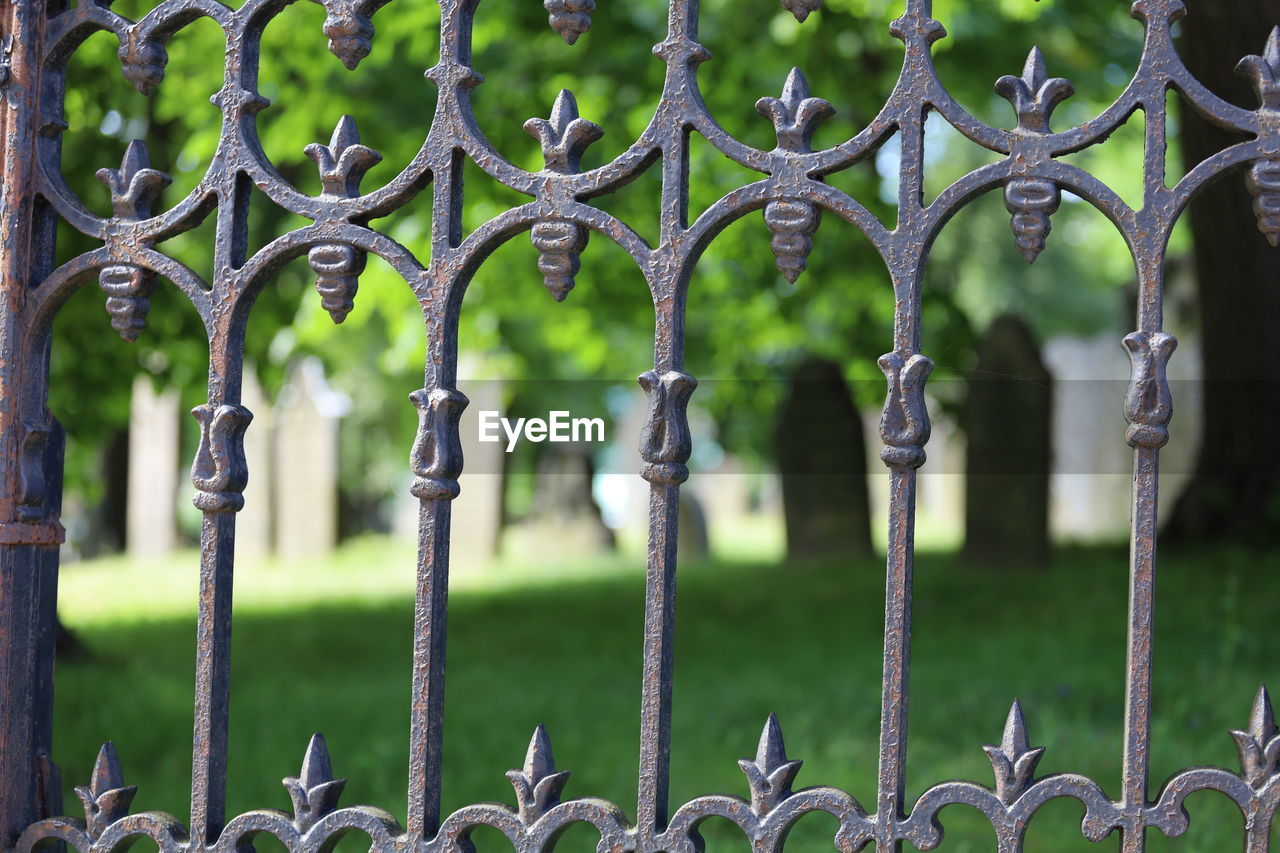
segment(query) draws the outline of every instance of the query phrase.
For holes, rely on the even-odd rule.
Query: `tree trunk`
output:
[[[788,557],[806,559],[859,556],[872,554],[865,449],[862,422],[839,366],[827,360],[807,359],[792,372],[789,393],[775,426],[775,457],[781,476]]]
[[[1166,540],[1212,541],[1227,537],[1251,542],[1275,541],[1280,520],[1280,451],[1274,430],[1280,419],[1280,299],[1280,250],[1271,248],[1259,230],[1243,174],[1236,172],[1208,189],[1189,209],[1200,308],[1204,362],[1203,441],[1194,476],[1165,528]],[[1280,0],[1187,0],[1189,15],[1182,27],[1181,50],[1190,71],[1212,91],[1252,110],[1258,103],[1247,82],[1232,72],[1243,55],[1262,54],[1269,31],[1280,22]],[[1187,169],[1241,139],[1225,133],[1184,107],[1181,139]]]

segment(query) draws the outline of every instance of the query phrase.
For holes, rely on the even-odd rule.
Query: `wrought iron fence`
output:
[[[1136,0],[1131,9],[1146,31],[1142,58],[1132,79],[1114,103],[1083,125],[1053,132],[1050,114],[1072,91],[1033,48],[1021,76],[1003,76],[995,86],[1017,111],[1012,130],[985,125],[956,104],[933,71],[931,45],[946,34],[927,0],[909,0],[890,32],[906,46],[900,77],[879,114],[856,136],[830,149],[812,150],[813,131],[832,111],[797,70],[756,108],[777,128],[774,150],[750,148],[721,129],[700,98],[697,69],[708,54],[697,39],[697,0],[669,0],[668,35],[653,50],[667,66],[662,97],[646,130],[612,162],[582,173],[580,155],[603,131],[581,116],[568,91],[524,127],[540,141],[546,165],[538,174],[515,167],[489,146],[472,113],[471,31],[478,0],[441,0],[440,61],[426,73],[440,88],[435,117],[417,156],[387,185],[362,193],[360,178],[379,158],[344,115],[328,143],[306,146],[322,177],[322,195],[306,196],[279,175],[259,144],[254,115],[267,104],[256,89],[261,32],[288,0],[249,0],[235,10],[215,0],[163,0],[137,23],[96,2],[12,0],[2,10],[3,172],[0,248],[4,309],[0,314],[0,691],[0,839],[20,853],[66,844],[83,853],[112,853],[145,836],[166,853],[242,850],[260,832],[275,835],[293,853],[327,850],[349,830],[368,834],[376,851],[461,852],[476,826],[494,826],[521,851],[547,850],[570,823],[587,822],[600,832],[599,850],[686,853],[699,849],[698,824],[716,815],[739,825],[757,851],[780,850],[790,827],[808,811],[835,815],[839,850],[932,848],[942,841],[941,808],[966,803],[990,818],[1000,851],[1020,851],[1029,819],[1052,797],[1084,803],[1083,836],[1096,842],[1118,829],[1124,851],[1142,851],[1149,826],[1175,837],[1189,826],[1183,801],[1196,790],[1219,790],[1243,812],[1246,850],[1265,851],[1280,794],[1280,737],[1265,690],[1260,690],[1246,730],[1235,731],[1242,771],[1198,767],[1179,773],[1151,795],[1148,766],[1158,463],[1173,411],[1165,370],[1177,342],[1162,329],[1163,266],[1170,230],[1190,199],[1209,182],[1244,167],[1262,232],[1280,243],[1280,30],[1240,65],[1261,99],[1256,111],[1233,107],[1189,75],[1174,50],[1170,27],[1186,13],[1181,0]],[[932,242],[949,219],[979,194],[1001,187],[1018,250],[1031,262],[1042,249],[1064,189],[1089,201],[1115,225],[1133,254],[1139,283],[1137,330],[1123,339],[1134,364],[1125,410],[1134,465],[1128,654],[1122,787],[1116,800],[1080,774],[1034,775],[1043,749],[1034,747],[1015,701],[1000,745],[986,746],[996,784],[946,781],[910,804],[904,798],[916,476],[931,432],[923,388],[934,363],[920,350],[921,273]],[[668,811],[678,502],[691,447],[685,408],[697,383],[683,368],[684,301],[693,268],[710,241],[731,222],[762,209],[780,271],[792,281],[803,271],[822,212],[846,220],[870,238],[892,277],[897,309],[891,350],[878,361],[889,383],[880,429],[891,490],[878,784],[872,811],[835,787],[792,788],[801,763],[786,756],[777,719],[768,718],[755,758],[740,761],[751,797],[703,796]],[[469,281],[494,248],[527,229],[539,254],[538,267],[556,300],[569,294],[591,230],[623,247],[648,281],[656,313],[653,369],[639,376],[650,406],[640,449],[651,491],[639,755],[639,796],[633,824],[617,806],[597,799],[560,800],[570,774],[555,768],[546,732],[535,731],[522,769],[508,772],[518,806],[475,805],[440,814],[450,511],[463,465],[457,424],[468,399],[455,387],[458,313]],[[421,505],[406,826],[376,807],[342,807],[322,737],[311,740],[298,776],[284,780],[295,809],[224,816],[233,536],[248,473],[241,441],[253,415],[240,405],[243,343],[253,300],[277,268],[306,253],[325,307],[339,323],[350,309],[368,252],[384,258],[415,290],[429,339],[423,387],[409,395],[421,418],[410,460]],[[188,824],[159,812],[128,813],[132,797],[111,744],[103,746],[88,787],[77,788],[85,819],[59,817],[58,775],[49,755],[62,438],[46,403],[51,323],[61,304],[96,275],[115,331],[130,341],[143,330],[154,282],[167,278],[195,304],[209,336],[208,401],[194,409],[202,434],[192,473],[202,525],[191,815]],[[152,210],[168,177],[150,167],[143,142],[131,143],[119,168],[97,172],[112,194],[114,216],[95,217],[66,185],[59,164],[67,60],[86,38],[99,29],[117,36],[124,76],[144,94],[162,84],[168,38],[205,15],[226,34],[225,83],[213,99],[223,115],[218,151],[197,187],[166,211]],[[1096,177],[1058,158],[1101,143],[1139,109],[1146,125],[1143,204],[1135,210]],[[1172,88],[1208,119],[1248,137],[1193,168],[1173,186],[1166,185],[1166,92]],[[926,205],[921,192],[925,118],[931,110],[1001,160],[967,174]],[[821,179],[868,159],[895,133],[901,140],[898,220],[888,228],[856,200]],[[762,178],[729,193],[688,221],[689,140],[693,132]],[[652,168],[662,171],[661,239],[651,247],[629,226],[588,203]],[[324,0],[329,49],[353,70],[371,49],[371,15],[387,0]],[[462,237],[461,171],[465,157],[506,186],[532,197]],[[431,189],[430,263],[366,224],[412,202]],[[255,191],[312,223],[247,254],[247,200]],[[209,283],[155,246],[216,216],[215,276]],[[570,44],[591,25],[594,0],[546,0],[550,25]],[[102,245],[54,268],[53,235],[59,218]],[[802,22],[821,0],[781,0]]]

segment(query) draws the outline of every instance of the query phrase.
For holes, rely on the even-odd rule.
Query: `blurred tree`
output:
[[[717,420],[722,445],[739,454],[769,459],[772,422],[792,368],[808,356],[839,363],[860,405],[880,405],[884,384],[874,359],[889,346],[894,298],[872,247],[834,217],[824,219],[806,273],[792,286],[775,269],[767,231],[758,215],[732,225],[712,244],[694,277],[689,298],[688,366],[705,383],[694,399]],[[324,50],[323,8],[304,2],[287,7],[265,31],[259,89],[273,104],[257,117],[262,145],[282,175],[310,193],[320,190],[314,165],[301,153],[305,143],[327,140],[340,114],[356,117],[363,141],[385,154],[363,183],[367,190],[385,183],[413,157],[431,121],[435,89],[420,73],[434,62],[438,9],[430,0],[398,0],[379,12],[373,54],[352,74]],[[539,146],[520,129],[525,118],[546,115],[559,89],[572,87],[584,115],[608,133],[586,153],[585,169],[620,154],[648,123],[662,83],[663,65],[647,48],[665,36],[664,0],[639,0],[597,11],[590,31],[568,48],[548,26],[541,4],[493,0],[477,14],[473,63],[489,80],[474,91],[475,110],[488,138],[502,154],[524,168],[540,168]],[[288,265],[257,302],[248,352],[269,388],[279,384],[287,361],[302,354],[319,354],[339,387],[357,398],[342,459],[344,489],[360,491],[362,505],[402,488],[415,417],[404,395],[419,384],[424,342],[419,308],[386,264],[371,258],[350,317],[336,330],[313,292],[306,262]],[[972,328],[1007,310],[1027,316],[1041,336],[1111,323],[1119,289],[1133,274],[1123,246],[1100,215],[1069,198],[1055,218],[1055,237],[1032,271],[1017,257],[1003,206],[995,196],[979,201],[938,243],[926,275],[924,346],[940,365],[933,384],[944,406],[958,405],[945,380],[972,365]],[[613,383],[633,384],[651,360],[653,310],[646,286],[624,253],[596,234],[585,252],[577,289],[560,305],[544,291],[528,239],[513,240],[492,256],[471,284],[463,312],[462,347],[486,355],[486,371],[531,380],[521,392],[560,400],[567,380],[596,379],[600,395]],[[792,63],[803,66],[814,94],[832,102],[838,113],[818,130],[816,147],[851,137],[880,109],[897,76],[901,48],[886,32],[902,3],[885,0],[829,0],[802,25],[772,0],[703,0],[701,39],[717,58],[700,68],[704,99],[723,127],[754,146],[772,148],[773,129],[753,108],[756,97],[777,94]],[[167,78],[150,99],[133,93],[120,75],[114,38],[96,34],[73,56],[63,160],[70,184],[99,213],[108,211],[107,196],[91,175],[118,158],[129,138],[147,137],[155,166],[175,176],[162,201],[171,204],[195,185],[216,148],[220,117],[206,99],[221,86],[221,33],[202,19],[172,39]],[[982,119],[1009,126],[1012,112],[990,89],[997,76],[1020,69],[1028,49],[1039,40],[1054,74],[1070,76],[1081,93],[1059,110],[1061,127],[1089,119],[1122,88],[1141,48],[1141,29],[1114,0],[935,0],[935,13],[953,35],[935,46],[939,71],[957,98]],[[129,352],[108,333],[97,290],[77,295],[58,322],[51,406],[71,435],[69,486],[97,499],[103,494],[90,465],[109,429],[126,424],[129,382],[138,369],[181,388],[192,404],[202,399],[206,354],[197,320],[173,288],[158,289],[148,329]],[[892,139],[873,159],[828,179],[890,223],[896,217],[897,143]],[[925,192],[931,198],[962,174],[995,158],[931,120]],[[760,177],[731,163],[695,135],[692,141],[691,217],[731,190]],[[614,195],[593,201],[655,241],[659,175],[653,169]],[[523,198],[466,164],[465,228],[469,231]],[[1125,129],[1103,151],[1087,152],[1076,161],[1121,185],[1141,160],[1141,136]],[[425,257],[430,204],[427,197],[372,225]],[[304,223],[255,195],[251,203],[251,250]],[[160,247],[210,276],[211,220]],[[61,260],[93,246],[64,229]],[[148,0],[118,0],[113,9],[136,18],[150,6]],[[88,383],[97,390],[91,398],[76,395]]]
[[[1280,444],[1275,441],[1275,425],[1280,419],[1280,338],[1273,329],[1280,312],[1280,250],[1271,247],[1259,230],[1242,175],[1215,184],[1190,206],[1204,360],[1203,439],[1194,479],[1181,498],[1165,530],[1174,539],[1215,541],[1226,537],[1274,544],[1280,524]],[[1249,109],[1257,106],[1246,79],[1231,72],[1243,55],[1262,55],[1267,35],[1280,21],[1280,0],[1186,0],[1191,17],[1182,33],[1180,49],[1190,70],[1213,91]],[[1184,158],[1187,170],[1239,139],[1184,108],[1182,126]]]

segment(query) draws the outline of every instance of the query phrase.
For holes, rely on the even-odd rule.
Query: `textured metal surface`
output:
[[[1033,49],[1022,73],[996,82],[1018,116],[1012,130],[980,123],[953,100],[932,69],[930,46],[946,34],[927,0],[909,0],[890,32],[905,44],[902,74],[880,113],[858,135],[832,148],[812,151],[813,130],[832,111],[796,70],[756,107],[777,129],[776,149],[756,150],[721,130],[699,96],[697,66],[709,56],[698,42],[696,0],[670,0],[669,33],[653,51],[667,66],[663,95],[646,131],[609,164],[581,173],[580,155],[603,131],[582,116],[568,91],[526,127],[540,142],[547,167],[535,174],[516,167],[488,145],[471,110],[470,91],[483,80],[470,65],[470,32],[477,0],[441,0],[440,61],[426,75],[440,87],[436,116],[417,156],[388,184],[362,192],[360,178],[377,159],[348,117],[339,117],[330,143],[307,146],[322,178],[323,194],[308,197],[280,177],[258,143],[254,117],[267,103],[256,90],[258,35],[288,0],[249,0],[235,10],[213,0],[163,0],[139,22],[128,21],[102,4],[14,0],[0,11],[4,40],[0,239],[0,668],[0,842],[23,853],[64,842],[81,853],[109,853],[144,835],[165,851],[240,851],[258,833],[271,833],[296,853],[323,850],[348,830],[366,833],[376,851],[464,851],[475,826],[495,826],[522,851],[545,851],[571,821],[596,827],[602,851],[693,853],[702,820],[720,815],[739,825],[757,851],[778,850],[796,819],[815,810],[837,817],[839,850],[933,848],[943,837],[937,814],[948,804],[967,803],[990,818],[1001,851],[1019,851],[1029,819],[1050,798],[1071,797],[1084,804],[1083,836],[1096,841],[1118,830],[1126,853],[1142,850],[1148,827],[1176,837],[1188,828],[1184,799],[1198,790],[1217,790],[1243,813],[1246,850],[1264,851],[1280,796],[1280,736],[1265,689],[1259,692],[1246,729],[1234,732],[1242,771],[1204,768],[1180,772],[1153,794],[1147,782],[1158,466],[1173,410],[1165,368],[1177,342],[1161,329],[1165,245],[1177,217],[1208,182],[1233,173],[1251,188],[1261,231],[1280,240],[1280,34],[1239,65],[1258,90],[1258,110],[1222,102],[1191,77],[1175,53],[1169,29],[1186,14],[1181,0],[1136,0],[1132,12],[1145,29],[1143,59],[1115,103],[1084,125],[1054,132],[1052,109],[1073,93]],[[941,228],[969,201],[993,189],[1004,193],[1016,248],[1030,263],[1043,248],[1064,189],[1105,213],[1132,250],[1140,287],[1136,330],[1123,339],[1134,363],[1125,437],[1135,454],[1123,780],[1118,800],[1077,774],[1035,776],[1042,749],[1032,746],[1020,705],[1013,703],[1000,744],[986,747],[995,785],[947,781],[905,802],[915,490],[930,431],[923,387],[934,364],[921,351],[921,275],[927,253]],[[750,798],[707,795],[668,811],[678,505],[691,448],[685,408],[697,382],[683,370],[684,303],[693,268],[710,241],[731,222],[760,210],[780,269],[790,281],[802,274],[823,214],[853,223],[877,248],[891,274],[897,307],[891,351],[879,360],[889,385],[880,430],[891,484],[879,773],[873,814],[839,789],[792,787],[801,763],[787,758],[777,719],[767,720],[755,758],[741,761]],[[526,230],[539,253],[538,269],[556,300],[568,296],[591,232],[624,248],[647,279],[656,311],[654,367],[639,377],[651,404],[640,450],[651,497],[636,821],[599,799],[561,799],[569,774],[555,768],[546,731],[535,731],[522,769],[509,772],[517,806],[478,805],[440,814],[450,511],[463,463],[457,425],[467,398],[455,387],[458,315],[469,280],[493,249]],[[340,323],[356,303],[358,277],[370,252],[385,259],[415,290],[430,340],[423,387],[409,395],[421,418],[410,460],[421,505],[407,822],[371,807],[342,807],[323,738],[312,739],[298,776],[285,779],[294,812],[258,811],[225,820],[226,740],[234,533],[247,475],[242,439],[253,415],[240,405],[243,339],[254,297],[283,263],[306,254],[325,308]],[[73,291],[97,278],[114,329],[128,340],[144,333],[149,294],[161,279],[176,285],[199,310],[210,340],[208,400],[194,410],[202,437],[191,475],[203,514],[192,801],[189,824],[160,813],[128,814],[131,797],[112,746],[104,746],[89,786],[77,789],[86,819],[58,817],[56,770],[47,757],[61,463],[59,429],[46,408],[49,335],[53,316]],[[166,39],[202,16],[211,18],[226,35],[225,84],[213,99],[224,115],[220,146],[198,187],[164,211],[152,209],[167,178],[149,166],[142,142],[131,144],[120,167],[99,172],[113,195],[114,216],[104,220],[91,213],[64,183],[59,162],[66,61],[98,29],[117,36],[124,75],[144,94],[163,84]],[[1100,144],[1139,109],[1146,119],[1145,192],[1140,210],[1061,156]],[[1246,137],[1166,186],[1166,90],[1173,88],[1211,120]],[[924,121],[930,110],[1001,159],[961,178],[926,206],[922,194]],[[901,141],[898,221],[892,229],[823,178],[864,161],[896,133]],[[689,134],[694,133],[762,178],[727,194],[690,222],[687,208]],[[631,227],[589,204],[653,167],[663,180],[660,243],[650,247]],[[531,199],[462,236],[461,166],[464,159]],[[328,47],[353,70],[372,47],[371,15],[386,0],[325,0]],[[433,226],[428,264],[366,223],[410,203],[430,188]],[[155,245],[216,216],[215,279],[207,282]],[[312,221],[247,256],[247,207],[251,192]],[[546,0],[550,25],[570,44],[591,26],[593,0]],[[52,229],[58,217],[102,245],[52,270]],[[803,22],[820,0],[781,0]]]

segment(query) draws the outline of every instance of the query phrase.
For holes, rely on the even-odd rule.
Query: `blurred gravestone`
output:
[[[237,515],[236,534],[236,554],[242,557],[263,557],[269,554],[272,548],[273,507],[271,499],[274,476],[272,461],[272,447],[274,440],[274,414],[271,403],[260,383],[253,364],[245,364],[241,402],[253,415],[253,419],[244,436],[244,446],[249,475],[248,483],[244,491],[246,509]]]
[[[451,512],[451,566],[458,569],[483,567],[497,557],[503,518],[505,443],[479,441],[479,414],[484,411],[502,411],[504,407],[504,385],[500,380],[484,379],[459,380],[458,384],[471,401],[462,414],[459,428],[464,460],[460,494],[453,502]],[[465,358],[458,369],[472,375],[480,370],[481,365]],[[419,501],[411,497],[415,519]]]
[[[322,365],[317,359],[307,358],[295,364],[280,395],[275,413],[275,464],[274,501],[276,528],[276,551],[281,558],[293,559],[328,554],[337,544],[337,523],[339,424],[350,408],[350,399],[328,386]]]
[[[615,547],[615,534],[604,522],[593,495],[594,466],[589,451],[570,445],[546,444],[538,463],[532,508],[527,519],[509,531],[512,537],[507,546],[511,552],[539,560],[555,559],[566,556],[587,557],[612,553]]]
[[[1049,560],[1048,504],[1051,451],[1052,380],[1041,358],[1038,344],[1026,323],[1013,315],[1001,315],[991,324],[978,346],[978,362],[969,381],[964,417],[967,438],[966,477],[966,522],[965,557],[976,565],[992,564],[1043,565]]]
[[[789,558],[817,558],[871,555],[870,523],[865,448],[861,418],[839,365],[825,359],[809,358],[799,364],[791,374],[788,393],[775,424],[775,459],[781,478],[787,549]]]
[[[180,403],[177,392],[169,388],[157,394],[149,377],[139,374],[132,386],[129,436],[126,515],[126,547],[131,556],[156,557],[172,552],[177,547],[176,505],[180,465],[179,458]]]
[[[710,550],[709,541],[708,520],[701,501],[695,492],[681,489],[678,523],[677,556],[680,561],[707,559]]]

